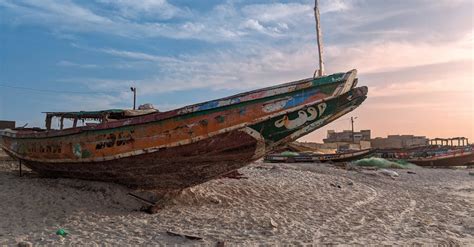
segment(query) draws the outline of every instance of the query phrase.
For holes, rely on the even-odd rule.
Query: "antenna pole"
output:
[[[355,143],[354,130],[354,119],[355,118],[351,117],[351,121],[352,131],[352,142]]]
[[[318,76],[323,76],[324,74],[324,69],[323,52],[323,48],[322,35],[320,21],[319,7],[318,0],[315,0],[314,15],[315,15],[316,27],[316,35],[318,47],[319,63],[319,67]]]
[[[130,88],[133,93],[133,110],[137,109],[136,108],[136,91],[137,91],[136,87],[132,87]]]

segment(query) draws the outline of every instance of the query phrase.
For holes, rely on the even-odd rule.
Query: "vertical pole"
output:
[[[134,101],[133,108],[135,111],[136,107],[136,88],[134,88]]]
[[[61,116],[60,121],[60,129],[62,130],[64,127],[64,116]]]
[[[319,63],[319,67],[318,76],[323,76],[324,74],[324,70],[323,53],[322,30],[321,32],[320,18],[319,7],[318,0],[315,0],[315,5],[314,10],[316,25],[316,34],[318,47]]]
[[[136,108],[136,89],[137,91],[136,87],[130,87],[130,88],[133,93],[133,110],[137,109]]]
[[[20,158],[19,163],[19,169],[20,177],[22,177],[22,162]]]
[[[354,121],[353,117],[351,117],[351,121],[352,131],[352,142],[355,143],[354,130]]]
[[[73,127],[74,128],[78,127],[77,126],[78,119],[77,116],[74,118]]]

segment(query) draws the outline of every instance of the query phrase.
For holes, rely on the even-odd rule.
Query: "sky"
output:
[[[17,120],[17,125],[44,126],[43,111],[74,111],[132,107],[133,97],[129,86],[137,87],[138,104],[151,103],[162,111],[276,84],[311,77],[318,63],[312,0],[279,1],[263,0],[194,1],[190,0],[145,0],[139,1],[117,0],[0,0],[0,120]],[[321,141],[328,129],[338,130],[350,129],[350,117],[355,116],[355,129],[372,129],[372,137],[393,134],[410,134],[437,137],[467,136],[474,142],[474,99],[473,0],[320,0],[326,74],[346,71],[355,68],[359,71],[359,85],[369,86],[368,99],[356,110],[323,128],[303,137],[302,141]]]

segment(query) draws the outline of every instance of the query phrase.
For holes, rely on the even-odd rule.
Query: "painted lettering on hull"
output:
[[[295,129],[305,124],[306,122],[315,120],[316,118],[321,116],[323,114],[327,107],[326,103],[322,103],[318,105],[317,106],[318,110],[314,107],[309,107],[305,110],[302,110],[298,111],[298,117],[294,119],[289,119],[288,115],[282,116],[284,117],[280,119],[275,122],[275,127],[279,128],[284,127],[291,130]]]

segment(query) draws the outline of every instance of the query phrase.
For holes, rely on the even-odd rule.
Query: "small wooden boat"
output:
[[[427,156],[428,157],[419,157],[407,159],[408,162],[415,164],[419,166],[432,167],[442,167],[459,166],[463,166],[468,165],[474,161],[474,150],[467,150],[459,149],[461,150],[456,150],[452,152],[445,153]]]
[[[342,73],[292,82],[164,112],[131,112],[124,110],[112,110],[92,112],[65,112],[47,113],[46,122],[47,129],[21,129],[0,131],[0,146],[10,155],[20,160],[31,169],[45,176],[74,178],[115,182],[138,188],[165,190],[177,190],[199,184],[218,177],[242,167],[259,158],[278,146],[295,140],[331,122],[359,106],[366,99],[367,87],[356,87],[356,69],[346,73]],[[86,119],[99,119],[99,124],[77,127],[77,122]],[[57,130],[51,128],[52,118],[60,118],[61,128]],[[71,128],[64,128],[63,119],[71,119],[74,123]]]
[[[265,156],[265,161],[274,163],[275,162],[284,162],[288,163],[301,162],[347,162],[356,160],[361,159],[373,153],[376,149],[364,149],[366,150],[361,150],[345,152],[341,153],[329,154],[311,154],[303,153],[296,155],[274,154],[270,154]]]

